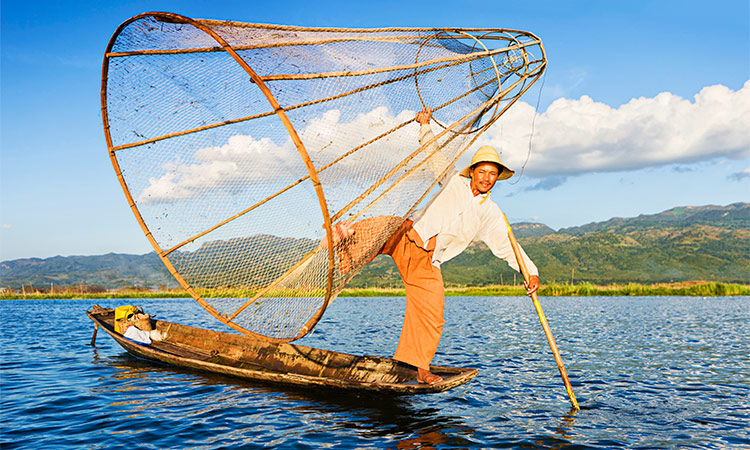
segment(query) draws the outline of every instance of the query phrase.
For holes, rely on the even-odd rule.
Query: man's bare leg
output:
[[[348,220],[343,220],[333,225],[332,226],[333,237],[334,247],[341,241],[351,236],[356,232],[353,226]],[[321,241],[320,246],[323,249],[328,249],[328,241],[327,236],[324,236]]]

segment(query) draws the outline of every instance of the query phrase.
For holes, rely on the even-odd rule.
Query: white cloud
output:
[[[199,192],[208,190],[234,192],[246,184],[263,180],[283,161],[295,161],[299,159],[291,143],[278,147],[269,138],[255,139],[251,136],[236,135],[229,138],[225,145],[217,147],[206,147],[195,152],[194,157],[197,162],[193,164],[182,164],[168,163],[162,167],[165,173],[160,177],[149,178],[149,184],[138,197],[140,203],[159,203],[190,198]]]
[[[534,107],[519,101],[474,145],[490,144],[498,149],[504,162],[518,171],[526,161],[533,122],[533,148],[524,173],[543,180],[526,190],[551,190],[564,183],[567,177],[585,173],[633,170],[670,164],[687,164],[719,158],[746,158],[750,152],[750,80],[737,92],[720,85],[705,87],[691,101],[666,92],[651,98],[636,98],[616,109],[585,96],[577,100],[561,98],[552,103],[546,111],[535,117]],[[291,140],[279,144],[269,139],[245,135],[234,135],[223,146],[201,148],[193,156],[190,164],[168,163],[159,168],[160,174],[149,179],[149,184],[138,197],[140,203],[160,203],[191,198],[206,191],[235,193],[252,184],[275,182],[285,175],[295,180],[307,175],[307,171]],[[316,167],[320,168],[345,152],[413,118],[416,111],[402,111],[396,116],[385,107],[374,107],[372,111],[360,113],[348,122],[342,121],[343,111],[329,110],[316,117],[308,118],[300,136]],[[376,142],[367,158],[363,152],[344,160],[320,176],[336,181],[353,172],[359,183],[370,186],[367,177],[394,166],[404,157],[405,142],[416,143],[417,124],[413,124]],[[467,152],[457,166],[464,167],[472,156]],[[744,172],[731,176],[737,181],[748,175]]]
[[[164,203],[191,198],[200,193],[221,191],[233,194],[252,184],[278,182],[280,174],[294,180],[307,176],[308,172],[296,148],[290,138],[280,145],[267,138],[258,139],[249,135],[236,135],[229,138],[223,146],[201,148],[191,156],[196,162],[189,164],[166,163],[159,168],[160,176],[149,178],[149,184],[137,197],[138,203],[149,204]],[[320,168],[349,150],[415,117],[415,111],[403,111],[395,116],[385,107],[379,107],[358,115],[351,122],[341,122],[342,112],[338,110],[328,110],[320,116],[309,119],[307,127],[300,132],[300,137],[316,167]],[[417,142],[417,125],[413,124],[379,140],[373,149],[377,154],[377,161],[370,159],[369,164],[376,163],[387,171],[403,159],[405,147],[402,142]],[[355,172],[366,167],[373,173],[377,172],[375,167],[363,165],[363,160],[356,155],[345,159],[321,176],[339,176],[342,172]]]
[[[341,122],[342,113],[338,110],[329,110],[320,117],[310,120],[308,126],[300,133],[300,137],[311,157],[318,167],[340,156],[344,153],[394,128],[400,124],[414,119],[416,112],[405,110],[395,116],[385,107],[378,107],[370,111],[359,114],[350,122]],[[405,142],[417,143],[417,126],[415,122],[411,127],[407,127],[380,140],[376,144],[379,155],[378,164],[389,168],[401,161]],[[360,163],[356,157],[343,159],[338,165],[339,169],[349,170]]]
[[[12,229],[13,227],[12,225],[8,224],[4,224],[0,226],[0,228],[5,229]]]
[[[594,172],[633,170],[669,164],[684,164],[724,157],[733,159],[746,158],[750,152],[750,80],[736,92],[722,85],[705,87],[690,101],[667,92],[662,93],[652,98],[635,98],[616,109],[585,96],[577,100],[558,99],[534,119],[534,108],[522,101],[515,105],[481,138],[482,143],[492,144],[502,152],[502,156],[512,168],[520,168],[526,159],[533,120],[534,128],[530,160],[526,167],[526,174],[539,177],[552,175],[565,176]]]

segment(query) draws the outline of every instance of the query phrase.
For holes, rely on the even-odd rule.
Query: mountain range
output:
[[[517,223],[513,225],[514,233],[523,247],[538,267],[542,281],[551,282],[586,281],[598,284],[637,282],[648,283],[699,280],[750,284],[750,203],[737,203],[726,206],[677,207],[654,215],[642,215],[632,218],[613,218],[607,221],[556,230],[539,223]],[[474,243],[461,254],[441,266],[445,284],[455,286],[480,286],[512,283],[515,277],[520,283],[520,276],[503,261],[495,257],[483,243]],[[350,287],[387,287],[400,286],[400,279],[394,264],[386,257],[378,257],[361,271],[350,283]]]
[[[543,282],[586,281],[599,284],[637,282],[644,283],[701,280],[750,284],[750,203],[736,203],[725,206],[692,206],[678,207],[656,214],[627,218],[618,218],[557,230],[540,223],[517,223],[512,226],[516,237],[537,266]],[[23,284],[37,287],[95,285],[108,289],[134,286],[167,288],[178,285],[154,252],[141,255],[115,254],[22,259],[0,262],[0,287],[20,288]],[[493,256],[484,243],[474,243],[459,256],[443,264],[443,277],[448,286],[477,286],[512,283],[517,274],[503,261]],[[394,264],[388,257],[380,256],[364,268],[350,283],[350,287],[398,287],[401,283]]]

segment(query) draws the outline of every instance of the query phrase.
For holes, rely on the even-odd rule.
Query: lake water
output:
[[[447,299],[445,330],[435,364],[479,368],[477,379],[445,393],[407,397],[359,396],[344,392],[283,388],[144,362],[129,355],[104,332],[99,332],[96,348],[89,345],[94,326],[84,313],[96,302],[106,307],[132,303],[165,320],[224,331],[228,330],[190,299],[102,300],[3,301],[2,351],[0,379],[0,448],[206,448],[359,448],[398,449],[441,448],[750,448],[750,297],[716,298],[649,297],[645,298],[542,298],[542,304],[570,376],[581,410],[572,413],[567,395],[529,298],[451,297]],[[335,301],[313,333],[297,343],[350,353],[392,356],[397,341],[405,302],[403,298],[344,298]]]

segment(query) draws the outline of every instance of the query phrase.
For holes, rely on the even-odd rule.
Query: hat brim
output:
[[[497,181],[509,179],[513,176],[515,172],[506,166],[500,163],[488,161],[498,165],[501,169],[501,170],[498,176]],[[467,178],[471,178],[471,171],[473,165],[469,165],[460,172],[460,175]],[[478,164],[482,161],[475,163]]]

